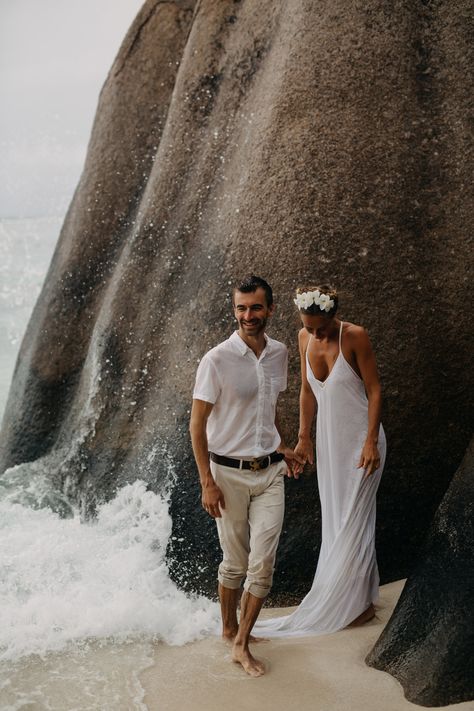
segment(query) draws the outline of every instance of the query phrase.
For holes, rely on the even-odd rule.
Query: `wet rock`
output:
[[[407,582],[391,618],[367,659],[369,665],[392,674],[403,686],[407,699],[414,703],[426,706],[442,706],[474,699],[474,676],[472,670],[472,662],[474,655],[474,577],[473,564],[474,534],[472,524],[474,517],[474,438],[437,512],[414,570]]]
[[[298,321],[292,301],[294,288],[302,282],[330,280],[341,290],[341,317],[367,326],[376,351],[385,394],[384,421],[390,448],[378,506],[378,558],[384,582],[408,575],[426,529],[464,453],[470,434],[471,345],[470,272],[473,227],[472,50],[470,3],[376,2],[319,4],[304,0],[247,2],[205,0],[165,2],[147,0],[131,28],[103,87],[82,177],[69,209],[47,279],[22,345],[2,426],[1,467],[34,460],[88,513],[123,484],[140,476],[160,491],[172,486],[174,573],[187,586],[213,592],[218,549],[214,526],[199,507],[199,490],[187,432],[194,373],[201,355],[232,332],[231,283],[251,270],[273,283],[277,306],[270,333],[290,346],[290,387],[282,399],[283,426],[290,442],[297,432],[299,366],[296,343]],[[299,597],[309,588],[317,559],[320,521],[315,477],[288,483],[287,512],[275,580],[275,593]]]

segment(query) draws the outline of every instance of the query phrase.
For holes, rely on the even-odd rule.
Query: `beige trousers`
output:
[[[222,586],[233,589],[238,589],[245,577],[244,589],[256,597],[265,598],[271,587],[273,576],[275,557],[283,521],[284,509],[284,476],[287,470],[287,466],[284,460],[273,464],[266,469],[256,472],[228,467],[210,461],[211,471],[216,483],[223,493],[225,505],[221,518],[216,519],[219,538],[224,557],[218,569],[218,579]]]

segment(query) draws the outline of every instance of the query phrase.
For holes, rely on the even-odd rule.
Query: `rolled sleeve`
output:
[[[193,399],[199,399],[210,403],[215,404],[220,393],[220,384],[216,368],[208,356],[207,355],[202,358],[197,370],[195,384],[193,392]]]

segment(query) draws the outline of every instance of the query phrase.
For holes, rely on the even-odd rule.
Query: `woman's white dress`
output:
[[[288,616],[257,622],[254,629],[258,633],[270,637],[327,634],[344,628],[377,600],[379,581],[375,550],[376,493],[383,470],[386,453],[386,438],[381,424],[379,435],[380,468],[369,477],[364,479],[364,470],[357,467],[368,429],[368,402],[363,382],[344,357],[341,349],[342,323],[339,338],[339,354],[325,381],[320,381],[314,376],[306,354],[307,379],[318,403],[316,434],[316,463],[322,514],[322,540],[317,569],[311,589],[296,610]]]

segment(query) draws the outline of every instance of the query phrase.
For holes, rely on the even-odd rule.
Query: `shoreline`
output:
[[[239,665],[232,663],[230,655],[231,646],[219,638],[209,638],[180,647],[171,647],[157,643],[153,647],[153,663],[138,676],[145,693],[143,701],[149,711],[181,711],[186,708],[195,711],[221,711],[223,707],[245,711],[254,711],[259,708],[270,708],[274,711],[285,711],[296,706],[299,711],[380,711],[381,706],[387,711],[401,711],[426,708],[409,702],[404,696],[403,689],[397,680],[390,675],[367,666],[364,660],[390,617],[406,581],[400,580],[381,587],[375,618],[361,627],[347,629],[328,635],[272,640],[252,645],[252,654],[265,662],[267,672],[263,677],[253,678],[246,675]],[[441,711],[474,711],[474,701],[437,707]],[[289,613],[293,608],[266,608],[262,614],[262,619]]]

